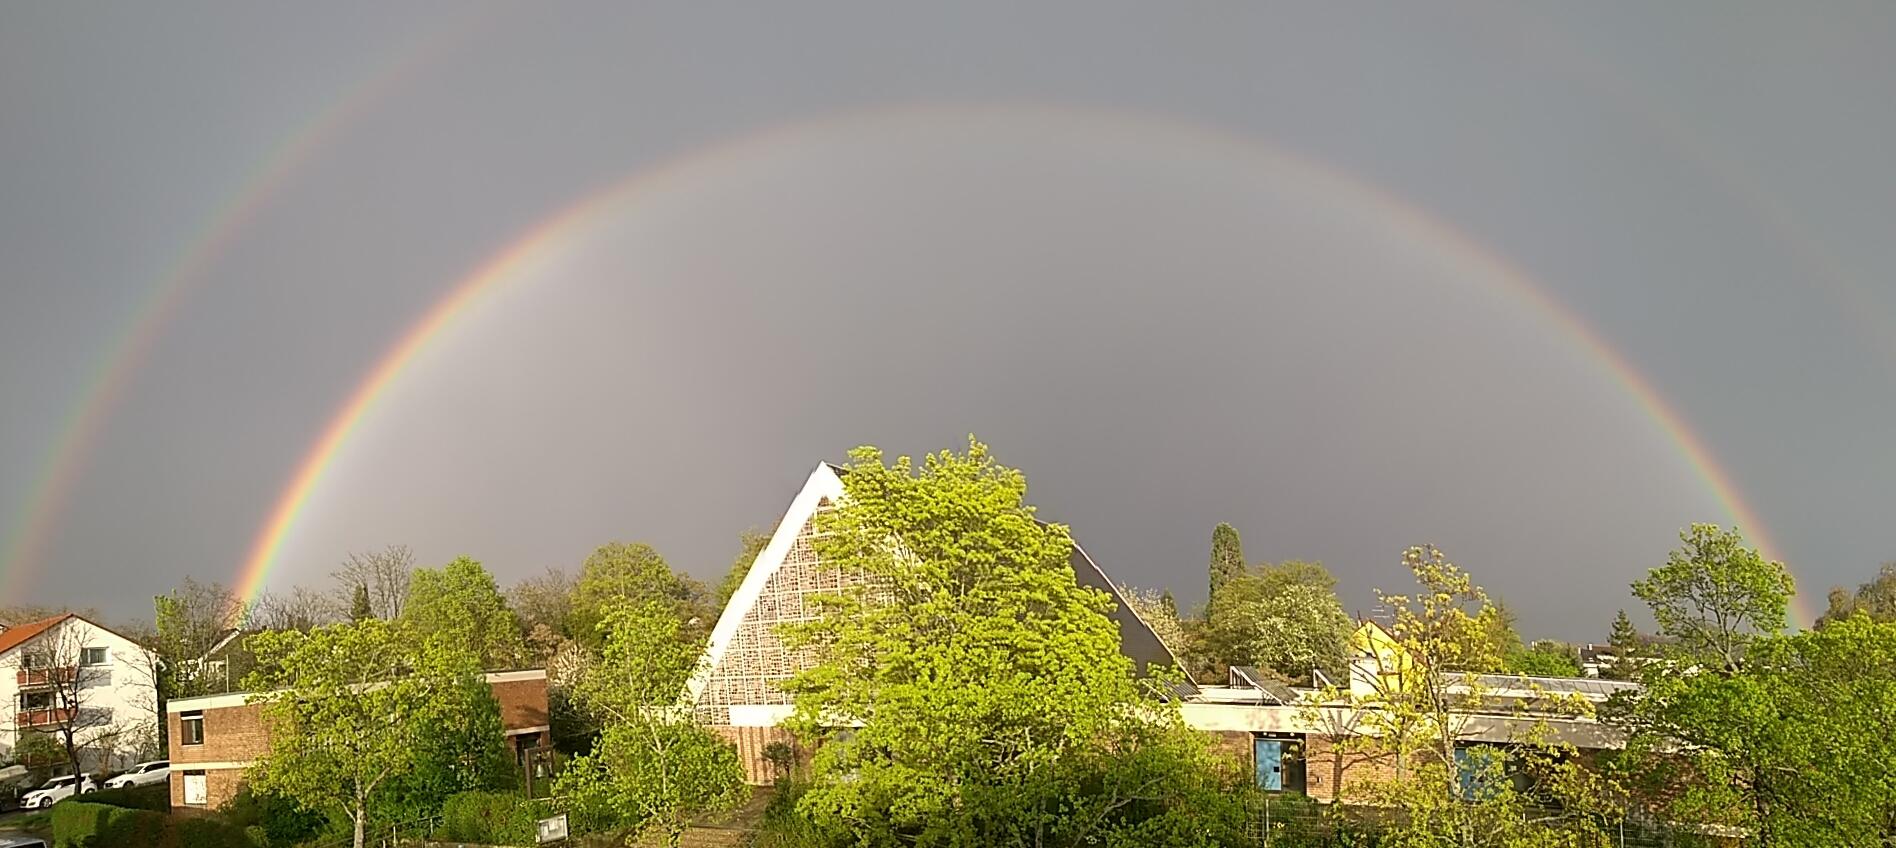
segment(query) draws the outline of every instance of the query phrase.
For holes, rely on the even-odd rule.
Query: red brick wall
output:
[[[263,755],[268,750],[268,734],[263,725],[262,705],[242,705],[203,710],[204,743],[200,745],[184,745],[181,741],[181,715],[173,712],[167,716],[172,762],[182,764],[202,762],[247,762]]]
[[[174,768],[169,779],[171,802],[173,809],[188,815],[200,810],[216,809],[230,802],[241,788],[244,773],[243,769],[206,769],[206,804],[202,807],[185,804],[183,780],[186,768]]]
[[[549,725],[546,679],[539,679],[496,683],[491,686],[495,697],[499,703],[503,726],[509,730],[531,727],[540,727]]]

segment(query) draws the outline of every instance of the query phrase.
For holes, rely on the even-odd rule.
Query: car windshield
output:
[[[50,779],[39,788],[46,789],[57,788],[57,787],[70,784],[73,779],[69,776],[64,777],[59,777]]]

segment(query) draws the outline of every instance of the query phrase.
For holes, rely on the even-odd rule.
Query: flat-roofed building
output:
[[[270,731],[263,717],[263,704],[250,702],[251,693],[232,693],[173,700],[166,704],[169,742],[171,800],[174,808],[217,808],[229,802],[242,786],[244,770],[269,752]],[[526,766],[530,751],[550,745],[546,674],[543,669],[491,672],[484,676],[498,702],[504,735],[518,765]]]

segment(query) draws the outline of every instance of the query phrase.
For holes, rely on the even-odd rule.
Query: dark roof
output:
[[[1196,693],[1197,687],[1183,664],[1171,650],[1137,614],[1114,583],[1075,540],[1070,562],[1078,584],[1105,592],[1114,602],[1115,608],[1109,617],[1118,625],[1121,639],[1121,651],[1135,662],[1137,673],[1144,675],[1151,666],[1175,669],[1182,675],[1184,681],[1176,687],[1183,695]],[[838,476],[847,476],[847,469],[835,463],[823,462]],[[1043,526],[1050,522],[1040,521]]]
[[[1115,602],[1115,608],[1109,617],[1119,626],[1122,652],[1135,661],[1138,673],[1145,674],[1149,666],[1177,669],[1184,678],[1181,688],[1187,694],[1195,693],[1197,689],[1184,666],[1149,626],[1135,612],[1113,582],[1076,541],[1073,546],[1071,564],[1078,584],[1105,592]]]

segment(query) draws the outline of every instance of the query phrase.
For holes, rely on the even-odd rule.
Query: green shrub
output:
[[[84,793],[81,799],[85,802],[125,808],[167,812],[171,809],[169,784],[153,784],[144,786],[119,789],[106,789]]]
[[[165,845],[169,821],[166,815],[159,812],[74,801],[62,801],[54,806],[52,813],[54,844],[57,848],[158,848]]]
[[[249,833],[254,830],[262,836],[252,835],[251,841],[263,846],[288,846],[310,841],[324,833],[329,821],[322,813],[301,808],[294,800],[275,795],[257,793],[245,784],[220,814],[224,821]]]
[[[442,809],[443,824],[438,838],[459,842],[469,842],[496,845],[533,845],[537,839],[536,823],[544,808],[538,803],[514,794],[477,791],[468,791],[449,796]]]
[[[172,824],[178,848],[256,848],[243,829],[215,818],[205,817],[177,819]]]

